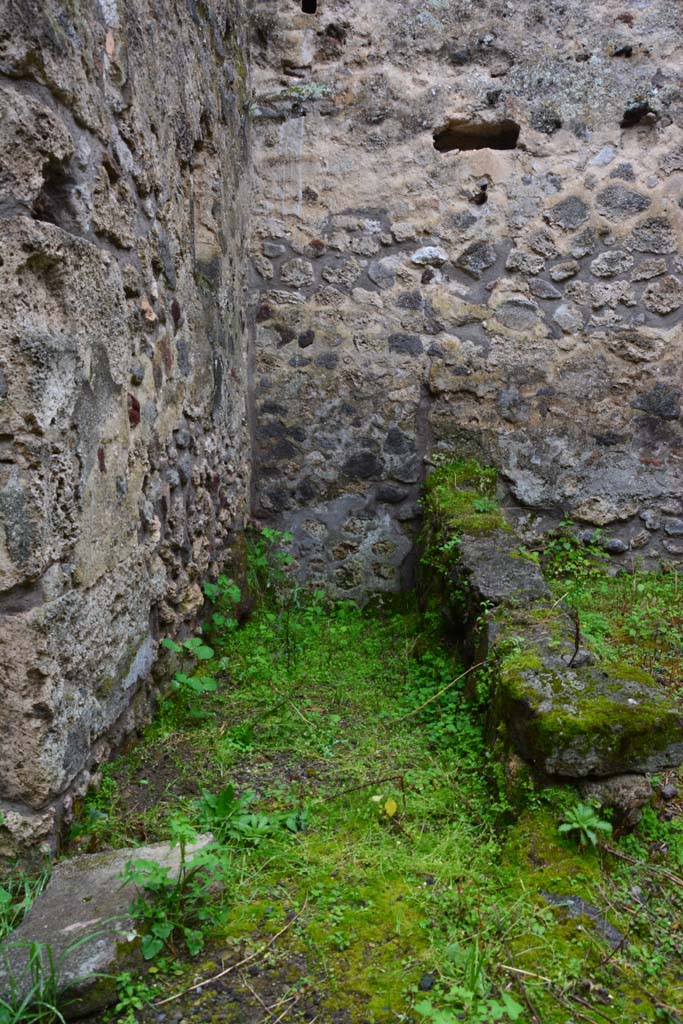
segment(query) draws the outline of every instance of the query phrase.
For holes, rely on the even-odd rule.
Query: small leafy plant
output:
[[[479,514],[484,514],[497,511],[499,507],[499,503],[495,500],[484,495],[473,500],[472,505],[475,512]]]
[[[189,718],[199,721],[205,720],[211,715],[207,710],[198,705],[197,698],[209,693],[215,692],[218,688],[218,681],[212,673],[201,668],[215,657],[215,650],[200,637],[193,637],[179,643],[168,637],[161,641],[162,646],[168,650],[181,656],[181,667],[175,673],[171,682],[171,688],[178,696],[181,702],[176,708],[176,712],[182,707]],[[220,671],[226,667],[227,659],[222,658],[216,663]],[[167,709],[173,706],[168,700],[165,704]]]
[[[121,1024],[136,1024],[137,1019],[136,1012],[143,1010],[145,1006],[149,1004],[154,995],[154,989],[143,980],[134,978],[130,973],[126,972],[117,976],[116,980],[117,994],[117,1002],[114,1008],[114,1012],[117,1016]]]
[[[454,1008],[439,1008],[429,999],[422,1000],[415,1007],[416,1012],[432,1024],[454,1024],[459,1020],[466,1020],[473,1024],[492,1024],[499,1021],[517,1021],[523,1013],[523,1006],[507,993],[503,991],[499,998],[490,997],[476,998],[462,989],[459,993],[452,990],[444,998],[450,1003],[455,1003]]]
[[[465,948],[453,944],[446,951],[457,973],[457,979],[442,988],[441,1002],[446,1005],[439,1007],[430,999],[424,999],[415,1006],[415,1011],[432,1024],[452,1024],[461,1018],[476,1024],[492,1024],[499,1021],[517,1021],[523,1013],[524,1007],[504,990],[496,997],[491,992],[491,986],[485,970],[483,954],[479,942],[475,941]]]
[[[248,564],[248,577],[250,590],[261,599],[268,599],[277,596],[287,583],[287,569],[294,561],[293,556],[284,548],[294,540],[291,533],[269,528],[264,528],[256,533],[252,534],[249,541]]]
[[[558,832],[563,833],[571,833],[575,834],[580,846],[583,847],[589,843],[593,846],[597,846],[600,832],[606,837],[612,834],[612,826],[608,821],[601,819],[596,808],[590,803],[577,802],[574,806],[568,809],[565,813],[563,822],[559,825]]]
[[[237,797],[233,785],[228,785],[216,794],[204,789],[197,805],[201,827],[213,833],[217,840],[222,843],[248,837],[255,841],[255,845],[268,833],[267,818],[263,815],[257,815],[250,812],[249,807],[255,798],[255,793],[251,791]]]
[[[198,805],[201,827],[212,832],[218,841],[224,843],[233,842],[249,846],[258,846],[261,842],[281,829],[294,833],[301,830],[305,825],[307,816],[306,811],[296,810],[279,814],[268,814],[248,810],[257,795],[253,791],[249,791],[238,797],[232,785],[229,785],[215,795],[204,789]]]
[[[173,839],[180,847],[180,866],[175,880],[171,875],[171,868],[146,859],[131,860],[126,866],[122,884],[135,883],[143,892],[131,903],[131,914],[144,925],[142,948],[144,959],[151,960],[164,951],[174,954],[176,943],[182,942],[190,956],[195,956],[203,949],[206,931],[218,921],[222,912],[215,898],[215,893],[223,888],[230,862],[230,855],[223,844],[234,842],[242,846],[255,847],[281,829],[296,832],[304,828],[307,816],[306,811],[296,810],[274,814],[267,814],[248,810],[256,795],[252,791],[238,797],[230,784],[217,794],[204,790],[196,805],[200,827],[213,833],[216,841],[196,852],[188,860],[187,845],[197,839],[197,833],[187,819],[179,816],[171,821]]]
[[[563,519],[559,527],[545,545],[543,561],[546,573],[552,579],[563,580],[571,592],[580,587],[590,580],[598,577],[603,573],[607,555],[596,541],[599,536],[597,530],[593,541],[584,544],[574,533],[574,525],[570,519]]]
[[[217,844],[209,844],[187,859],[187,842],[195,838],[195,832],[184,822],[176,821],[173,827],[180,846],[180,865],[175,881],[171,876],[171,869],[154,861],[143,859],[132,860],[127,864],[123,877],[123,884],[133,883],[143,891],[131,904],[131,913],[146,928],[142,941],[142,953],[146,960],[152,959],[166,949],[171,953],[175,953],[175,944],[182,940],[190,956],[196,956],[203,948],[206,928],[216,921],[218,911],[211,893],[221,882],[224,875],[224,858]]]
[[[168,650],[183,656],[183,670],[188,656],[200,663],[211,660],[215,653],[211,647],[204,643],[201,637],[194,637],[179,643],[169,638],[162,639],[162,646]],[[217,687],[217,682],[213,677],[199,672],[190,673],[182,670],[176,672],[171,684],[173,689],[188,691],[194,694],[215,691]]]
[[[220,637],[225,640],[227,634],[237,628],[238,621],[234,613],[236,605],[241,601],[241,591],[238,585],[224,575],[220,575],[216,581],[204,584],[203,593],[211,603],[213,608],[205,627],[210,635]]]

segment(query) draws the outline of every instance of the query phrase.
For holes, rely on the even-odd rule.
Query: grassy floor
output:
[[[570,535],[560,535],[548,544],[544,558],[546,572],[556,597],[563,599],[578,612],[581,630],[596,653],[607,661],[628,660],[649,672],[672,694],[683,700],[683,579],[674,568],[650,572],[643,571],[611,573],[610,560],[598,546],[578,544]]]
[[[679,935],[683,927],[683,832],[678,819],[667,823],[649,809],[636,835],[613,839],[619,857],[579,846],[556,831],[563,812],[579,798],[571,789],[530,792],[514,814],[503,793],[501,768],[487,752],[482,711],[465,696],[465,681],[448,686],[462,671],[441,639],[437,616],[326,604],[313,598],[276,611],[262,606],[242,628],[212,639],[217,690],[168,702],[141,743],[105,771],[100,791],[89,798],[74,828],[71,852],[165,839],[174,831],[225,825],[220,864],[222,891],[207,896],[208,920],[194,923],[205,933],[202,952],[190,958],[178,932],[170,935],[145,981],[160,999],[229,969],[223,978],[162,1007],[122,1007],[129,1020],[239,1023],[316,1021],[325,1024],[518,1020],[551,1024],[682,1020],[683,982]],[[627,938],[615,949],[603,936],[606,921]]]

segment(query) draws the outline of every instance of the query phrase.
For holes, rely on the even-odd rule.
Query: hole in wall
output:
[[[504,119],[497,122],[478,122],[459,120],[451,120],[444,126],[434,131],[434,148],[441,152],[449,152],[455,150],[468,151],[482,149],[511,150],[516,148],[520,133],[520,126],[511,119]]]
[[[625,128],[633,127],[637,125],[652,125],[658,120],[659,116],[657,113],[647,101],[638,101],[628,106],[625,110],[620,123],[620,127]]]
[[[483,180],[478,183],[477,191],[471,194],[470,198],[473,203],[480,206],[486,204],[488,200],[488,190],[489,184],[487,180]]]
[[[31,216],[34,220],[52,224],[69,229],[71,219],[69,213],[69,194],[73,181],[67,170],[61,163],[53,162],[48,162],[43,169],[44,184],[32,205]]]
[[[318,5],[317,0],[302,0],[301,5],[301,9],[303,13],[310,14],[315,14],[317,11],[317,7]]]

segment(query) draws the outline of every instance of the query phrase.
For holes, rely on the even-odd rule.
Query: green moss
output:
[[[541,671],[543,667],[543,662],[538,652],[532,651],[520,651],[506,657],[503,661],[500,668],[500,677],[502,681],[511,692],[515,692],[521,695],[524,689],[522,673],[526,671]]]
[[[585,898],[593,895],[592,886],[599,884],[601,874],[599,857],[592,850],[580,851],[578,847],[563,839],[558,830],[557,816],[549,810],[536,808],[524,811],[509,831],[503,852],[502,863],[517,876],[520,887],[528,885],[531,878],[535,888],[559,892],[571,891],[578,886],[583,890]]]
[[[497,473],[494,469],[481,467],[475,460],[458,462],[450,462],[434,470],[426,482],[423,502],[425,524],[421,539],[424,549],[423,562],[444,576],[457,558],[457,547],[463,535],[480,536],[510,529],[496,496]]]
[[[427,495],[436,487],[446,483],[453,487],[458,487],[464,484],[474,485],[479,493],[486,494],[490,496],[494,495],[499,473],[492,467],[484,467],[474,459],[469,460],[454,460],[440,466],[431,473],[426,482],[425,487]]]
[[[614,958],[588,919],[569,920],[543,893],[576,894],[598,908],[624,932],[632,913],[631,887],[644,882],[632,866],[580,848],[557,832],[563,791],[535,791],[524,764],[513,765],[523,810],[515,822],[497,784],[501,774],[486,745],[482,717],[459,686],[447,688],[460,672],[438,632],[439,616],[319,604],[302,600],[284,617],[258,607],[243,627],[226,636],[223,649],[230,660],[230,681],[206,700],[215,717],[169,724],[162,719],[116,769],[117,788],[100,790],[100,804],[112,818],[106,838],[121,833],[121,844],[164,837],[169,816],[194,815],[197,786],[216,790],[228,783],[259,790],[253,810],[268,813],[306,806],[306,827],[295,835],[283,830],[256,845],[225,848],[225,888],[216,897],[215,934],[207,935],[207,960],[183,964],[184,977],[166,980],[164,994],[180,991],[276,941],[253,962],[264,969],[253,977],[234,971],[227,994],[215,986],[182,997],[174,1007],[189,1021],[237,1024],[257,1012],[255,991],[268,1007],[296,993],[298,1014],[312,1002],[321,1020],[383,1021],[414,1018],[420,978],[428,971],[441,979],[428,998],[455,1019],[462,1014],[449,996],[465,978],[452,950],[478,948],[483,958],[488,997],[515,983],[503,963],[531,972],[525,983],[544,1024],[570,1024],[575,1007],[557,1001],[555,993],[571,991],[579,977],[607,986],[614,999],[609,1015],[633,1024],[654,1019],[652,1002],[622,971],[641,971],[640,949],[651,957],[676,930],[646,907],[648,932]],[[496,610],[500,641],[481,676],[494,678],[494,689],[524,696],[528,676],[545,671],[547,630],[566,636],[566,619],[543,602],[530,609]],[[663,999],[677,984],[663,969],[646,983]],[[248,749],[236,747],[230,737],[237,723],[251,726]],[[147,790],[136,785],[142,775],[155,786],[155,798],[135,803]],[[400,808],[394,819],[382,813],[382,798],[393,797]],[[619,669],[602,678],[607,693],[625,677]],[[632,870],[620,891],[609,873]],[[553,690],[564,685],[561,671],[549,671]],[[155,781],[153,763],[163,769]]]
[[[639,683],[649,687],[657,692],[658,689],[654,679],[651,674],[642,669],[623,661],[620,661],[603,666],[604,671],[608,672],[617,681],[629,681]]]
[[[672,705],[656,692],[652,678],[640,670],[625,665],[613,666],[606,670],[590,668],[571,673],[563,674],[547,666],[540,652],[533,649],[507,656],[500,665],[496,695],[496,714],[503,722],[519,715],[522,707],[532,714],[525,725],[525,742],[539,764],[563,751],[588,757],[599,756],[602,762],[613,762],[622,771],[624,763],[632,763],[664,750],[680,738],[681,716]]]
[[[493,469],[483,467],[471,460],[464,462],[451,462],[436,469],[429,477],[425,486],[425,514],[428,524],[439,530],[445,530],[451,534],[479,534],[509,528],[496,499],[497,472]]]
[[[432,509],[435,517],[441,525],[453,535],[471,534],[476,535],[487,534],[499,529],[509,529],[501,510],[497,508],[491,509],[485,506],[477,509],[477,503],[482,500],[479,492],[469,489],[453,490],[446,484],[431,491],[428,507]]]

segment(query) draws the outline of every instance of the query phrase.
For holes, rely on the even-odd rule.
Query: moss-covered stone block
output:
[[[575,667],[539,646],[535,650],[504,658],[497,673],[494,703],[496,719],[505,723],[509,739],[522,757],[546,775],[571,777],[606,776],[628,771],[652,772],[683,760],[683,714],[659,689],[652,678],[628,665],[606,666],[586,665]]]
[[[440,466],[427,481],[425,503],[426,563],[437,570],[458,627],[463,655],[471,661],[486,659],[490,681],[489,733],[505,755],[515,751],[540,775],[570,778],[605,777],[631,772],[651,772],[683,762],[683,713],[648,674],[628,665],[598,665],[592,653],[585,648],[575,620],[561,602],[553,602],[539,563],[523,556],[524,549],[496,496],[496,473],[471,461]]]
[[[444,531],[451,537],[463,534],[485,534],[500,529],[505,530],[509,528],[496,496],[497,473],[494,469],[481,467],[476,461],[470,460],[459,462],[450,462],[438,468],[428,477],[425,487],[425,503],[426,520],[431,530]]]

